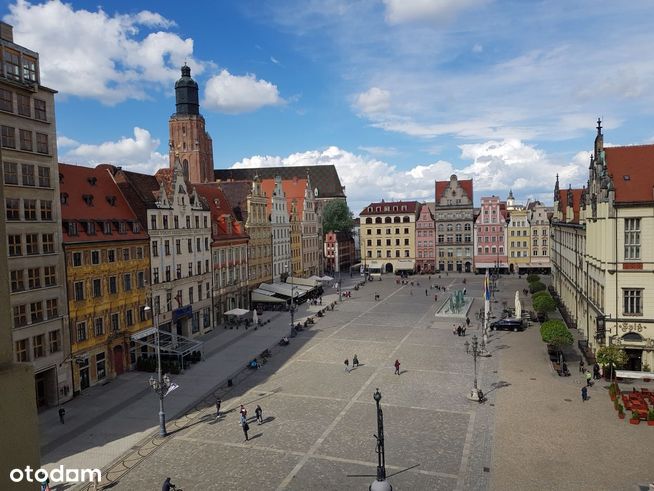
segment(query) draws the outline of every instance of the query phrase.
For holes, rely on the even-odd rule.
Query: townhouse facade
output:
[[[73,376],[73,392],[77,394],[95,385],[117,377],[134,366],[136,362],[136,354],[131,348],[129,336],[152,326],[144,308],[148,305],[150,282],[149,239],[107,169],[59,164],[63,229],[63,242],[66,259],[66,277],[68,288],[68,305]]]
[[[8,300],[12,315],[12,323],[0,328],[9,330],[13,340],[14,360],[19,363],[29,363],[34,371],[34,383],[38,408],[53,406],[72,397],[72,384],[70,364],[64,262],[62,243],[60,194],[57,163],[56,130],[54,99],[56,91],[41,85],[39,54],[13,42],[13,27],[1,22],[0,29],[0,51],[3,61],[0,67],[1,164],[2,163],[6,234],[2,239],[7,246],[10,290]]]
[[[437,271],[446,271],[471,272],[474,266],[473,235],[474,216],[473,197],[473,180],[459,180],[456,175],[452,175],[449,181],[435,181],[435,200],[434,215],[436,234]]]
[[[538,201],[529,203],[527,207],[529,213],[528,217],[531,230],[531,267],[534,271],[538,271],[547,273],[551,271],[550,254],[550,246],[551,242],[550,235],[551,231],[550,226],[550,215],[548,207]]]
[[[355,250],[354,241],[352,237],[349,233],[340,231],[330,231],[325,234],[324,252],[325,262],[325,271],[332,273],[336,272],[341,273],[343,272],[348,273],[351,267],[355,262]]]
[[[531,259],[531,232],[527,208],[513,208],[509,213],[509,217],[507,225],[507,253],[510,273],[520,273],[525,271],[530,267]]]
[[[436,247],[435,224],[433,210],[433,204],[423,203],[416,224],[416,271],[423,273],[434,273],[436,270]]]
[[[263,180],[262,184],[265,195],[268,197],[267,208],[271,225],[272,239],[272,270],[274,282],[282,282],[285,277],[291,273],[290,234],[290,230],[289,215],[281,177],[277,176],[274,180],[269,179]]]
[[[318,275],[324,270],[322,250],[322,241],[323,233],[321,227],[321,222],[319,215],[318,205],[315,194],[315,190],[312,189],[310,177],[308,174],[305,183],[301,214],[302,258],[302,270],[305,276]]]
[[[504,272],[508,271],[509,267],[507,260],[507,227],[506,214],[499,197],[495,196],[481,198],[480,212],[476,219],[474,227],[474,244],[475,254],[474,258],[475,270],[479,272],[491,271]]]

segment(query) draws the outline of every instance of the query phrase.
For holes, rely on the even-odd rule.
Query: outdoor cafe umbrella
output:
[[[254,309],[253,312],[252,320],[254,325],[258,325],[258,315],[256,309]]]
[[[515,296],[515,317],[517,318],[521,318],[522,309],[521,308],[521,302],[519,296],[519,291],[516,291]]]

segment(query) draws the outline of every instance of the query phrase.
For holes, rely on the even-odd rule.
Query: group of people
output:
[[[453,334],[456,335],[461,336],[465,336],[466,331],[467,327],[466,325],[458,325],[458,326],[453,324]],[[468,326],[469,324],[469,319],[467,324]]]
[[[250,430],[247,417],[247,410],[244,405],[241,405],[239,410],[240,418],[240,424],[242,428],[246,441],[249,441],[248,431]],[[258,424],[259,425],[263,424],[263,412],[261,406],[257,405],[255,409],[255,417]]]
[[[594,363],[593,368],[593,372],[586,368],[582,359],[579,363],[579,371],[584,374],[586,381],[586,385],[581,388],[582,401],[588,401],[588,387],[592,387],[593,383],[593,379],[598,380],[602,379],[603,373],[603,369],[598,363]]]
[[[346,358],[344,362],[345,368],[345,372],[348,373],[352,370],[351,369],[361,366],[357,355],[355,353],[352,359],[352,368],[350,368],[350,366],[349,359]]]

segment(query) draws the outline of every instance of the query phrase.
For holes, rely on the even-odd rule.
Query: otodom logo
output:
[[[15,468],[10,471],[10,477],[11,481],[17,483],[22,481],[41,483],[49,480],[50,483],[63,482],[68,483],[91,482],[101,482],[101,471],[98,469],[83,469],[65,468],[61,465],[50,470],[42,469],[32,469],[29,465],[22,469]]]

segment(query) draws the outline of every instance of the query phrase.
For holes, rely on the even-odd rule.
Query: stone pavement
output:
[[[493,405],[469,402],[466,397],[473,380],[473,359],[464,352],[463,341],[471,339],[452,336],[452,321],[438,321],[434,316],[433,290],[424,295],[427,277],[420,277],[421,287],[398,286],[391,276],[381,282],[369,283],[311,328],[294,339],[288,351],[277,350],[267,365],[223,394],[225,416],[216,420],[209,399],[187,414],[183,425],[164,441],[155,437],[144,458],[134,454],[125,456],[126,473],[110,475],[112,490],[156,489],[167,475],[184,490],[233,489],[364,489],[374,480],[377,462],[375,451],[376,415],[372,393],[380,388],[384,414],[387,470],[395,489],[488,489],[491,458]],[[250,441],[245,443],[237,412],[240,403],[246,405],[251,416],[257,403],[263,407],[265,424],[250,423]],[[489,387],[496,379],[497,358],[480,359],[480,386]],[[481,277],[468,276],[468,294],[481,297]],[[343,361],[356,353],[362,365],[346,374]],[[437,279],[443,285],[462,287],[462,276]],[[394,375],[394,359],[400,359],[402,375]],[[381,294],[380,302],[374,302],[375,291]],[[472,325],[469,333],[479,327]]]
[[[67,468],[104,468],[140,442],[147,439],[158,427],[158,399],[148,384],[150,373],[134,372],[127,373],[103,386],[92,387],[64,405],[66,410],[65,425],[60,424],[56,407],[40,413],[41,464],[43,468],[50,469],[62,464]],[[204,338],[205,361],[193,365],[183,373],[172,378],[180,387],[165,398],[167,420],[171,420],[185,412],[227,380],[236,376],[245,366],[247,361],[278,342],[281,337],[288,334],[290,321],[288,312],[264,312],[262,319],[272,321],[257,330],[251,329],[227,330],[220,327]],[[304,304],[298,307],[296,319],[301,320],[319,308]],[[326,304],[338,298],[333,289],[327,289],[322,302]],[[346,286],[352,281],[348,278],[344,282]]]

